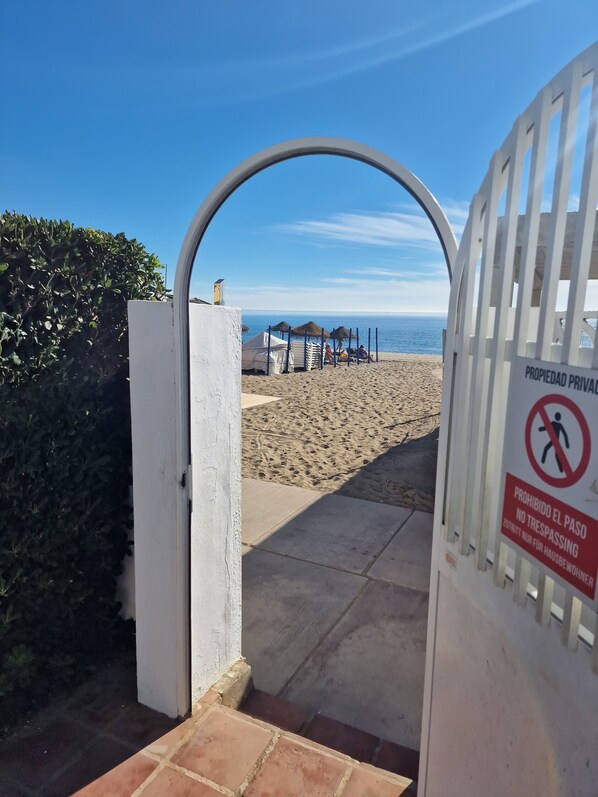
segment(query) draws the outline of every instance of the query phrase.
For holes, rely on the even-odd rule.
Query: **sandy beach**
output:
[[[243,410],[242,476],[293,485],[427,511],[433,510],[438,431],[442,378],[441,356],[381,353],[379,363],[333,367],[328,365],[322,370],[267,377],[242,374],[242,393],[278,396],[282,400]]]

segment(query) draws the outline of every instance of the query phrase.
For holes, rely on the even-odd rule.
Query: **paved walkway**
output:
[[[420,749],[428,594],[432,532],[432,515],[393,506],[245,478],[243,485],[243,653],[251,667],[257,689],[282,696],[313,713],[320,712],[334,719],[409,748]]]

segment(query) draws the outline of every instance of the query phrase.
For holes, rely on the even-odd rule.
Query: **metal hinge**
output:
[[[180,481],[180,485],[183,489],[187,488],[187,493],[189,497],[188,501],[189,507],[189,514],[192,510],[192,501],[191,497],[192,493],[192,468],[191,463],[189,463],[186,471],[182,475]]]

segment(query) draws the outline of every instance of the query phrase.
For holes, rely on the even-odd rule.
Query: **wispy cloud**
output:
[[[465,15],[452,12],[426,19],[378,37],[371,37],[318,51],[306,51],[273,58],[264,57],[250,61],[213,65],[222,74],[223,70],[233,69],[237,78],[239,74],[252,75],[259,74],[277,75],[281,78],[286,74],[285,91],[310,87],[357,74],[398,61],[440,45],[465,34],[486,26],[540,2],[540,0],[517,0],[496,7],[487,13],[472,15],[466,10]],[[275,88],[264,83],[259,96],[280,92],[282,87]],[[288,70],[301,67],[301,74],[295,73],[294,79],[289,79]]]
[[[379,34],[372,34],[319,49],[307,46],[282,53],[254,52],[249,45],[247,55],[235,58],[224,45],[218,49],[227,56],[212,57],[212,47],[198,47],[198,54],[190,54],[184,47],[179,58],[160,59],[152,49],[146,60],[131,63],[127,61],[106,63],[105,58],[81,61],[74,73],[71,67],[62,67],[69,78],[94,87],[94,91],[110,91],[112,98],[115,91],[114,78],[118,80],[116,88],[127,93],[127,100],[133,88],[139,101],[146,96],[160,94],[162,103],[167,98],[171,107],[189,108],[191,90],[199,91],[193,98],[204,107],[214,107],[242,101],[249,102],[321,85],[370,71],[424,52],[537,4],[541,0],[518,0],[500,5],[485,13],[478,13],[474,0],[458,9],[452,7],[444,13],[427,14],[419,12],[415,20]],[[59,66],[44,75],[35,74],[37,80],[54,79]],[[30,79],[31,75],[19,65],[18,75]]]
[[[422,277],[433,278],[443,278],[447,276],[447,268],[446,263],[424,263],[417,269],[411,269],[399,267],[393,268],[366,267],[357,269],[348,269],[346,273],[372,279],[373,278],[408,279],[408,280],[417,279],[421,280]],[[333,282],[336,278],[324,278],[324,281]]]
[[[438,251],[439,243],[437,235],[425,213],[417,205],[404,203],[397,210],[383,211],[339,212],[322,219],[301,220],[277,225],[270,229],[309,239],[313,245],[320,245],[322,241],[382,247],[413,248]],[[468,203],[451,200],[442,206],[458,238],[462,232],[468,212]]]
[[[443,44],[465,34],[486,26],[540,2],[540,0],[517,0],[497,7],[486,13],[461,18],[453,13],[424,20],[407,28],[402,28],[384,36],[351,43],[328,50],[306,52],[281,58],[266,59],[244,65],[243,70],[264,72],[281,76],[291,67],[301,66],[301,75],[295,74],[294,79],[287,79],[285,91],[311,87],[365,72],[403,59]],[[262,85],[260,96],[281,92],[281,87],[276,88]]]
[[[390,247],[419,247],[427,249],[439,247],[439,242],[435,232],[427,218],[415,214],[396,212],[355,212],[332,214],[329,218],[320,220],[306,220],[276,225],[275,230],[309,238],[315,241],[322,240],[346,242],[357,244]]]

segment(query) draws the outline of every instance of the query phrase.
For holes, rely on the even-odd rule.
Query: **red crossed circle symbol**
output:
[[[572,486],[582,477],[589,463],[591,451],[591,439],[590,432],[586,419],[577,405],[570,398],[557,394],[550,394],[539,399],[531,409],[526,423],[525,434],[525,442],[527,454],[531,465],[538,476],[549,485],[562,488]],[[573,468],[569,462],[568,457],[551,423],[546,409],[547,405],[556,405],[564,407],[570,411],[579,425],[582,438],[582,453],[577,467]],[[537,460],[532,447],[531,436],[536,415],[540,418],[554,448],[555,454],[558,458],[563,468],[563,475],[558,477],[553,476],[545,471]]]

